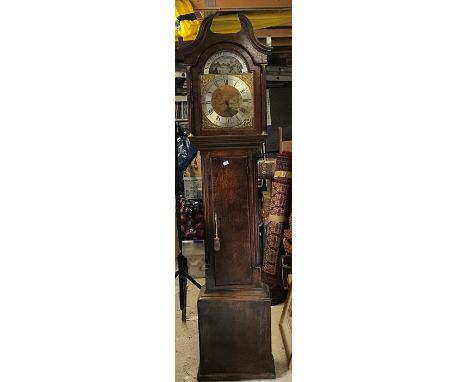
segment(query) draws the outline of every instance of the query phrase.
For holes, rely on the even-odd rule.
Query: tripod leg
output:
[[[201,289],[201,285],[194,279],[193,278],[193,277],[188,274],[186,274],[185,277],[193,283],[197,288]]]
[[[187,286],[187,279],[185,276],[188,270],[187,260],[183,255],[179,255],[178,259],[179,273],[179,288],[180,308],[182,311],[182,320],[186,322],[186,308]]]

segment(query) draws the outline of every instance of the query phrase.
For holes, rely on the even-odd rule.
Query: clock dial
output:
[[[202,87],[201,92],[201,100],[203,117],[203,128],[251,128],[253,124],[253,97],[252,74],[242,74],[240,75],[202,75],[201,78]]]
[[[236,52],[226,50],[222,50],[212,55],[206,62],[204,66],[204,74],[228,74],[243,73],[248,71],[247,65],[245,59]]]

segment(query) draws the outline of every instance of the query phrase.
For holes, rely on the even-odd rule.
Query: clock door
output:
[[[219,250],[215,250],[213,241],[214,274],[216,286],[241,285],[251,284],[253,271],[251,254],[256,250],[252,248],[251,227],[255,224],[251,216],[251,186],[248,174],[250,157],[246,154],[224,152],[210,152],[209,169],[211,181],[210,193],[211,211],[217,216],[216,223],[213,215],[213,221],[217,227],[220,245]]]

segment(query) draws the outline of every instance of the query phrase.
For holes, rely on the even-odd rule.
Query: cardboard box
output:
[[[191,276],[195,278],[205,278],[205,259],[204,240],[188,240],[186,241],[182,241],[182,253],[187,259],[188,271]]]

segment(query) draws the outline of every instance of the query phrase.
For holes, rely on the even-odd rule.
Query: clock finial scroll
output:
[[[261,255],[259,248],[257,185],[257,151],[266,138],[266,72],[267,56],[271,48],[260,43],[255,37],[251,23],[245,15],[238,14],[242,30],[229,34],[219,34],[211,32],[211,25],[215,15],[206,17],[194,42],[180,48],[187,69],[189,110],[190,140],[199,147],[202,159],[205,230],[205,265],[206,285],[201,289],[197,304],[198,309],[200,358],[198,380],[205,381],[275,378],[275,371],[271,348],[271,303],[268,289],[261,280]]]

